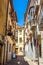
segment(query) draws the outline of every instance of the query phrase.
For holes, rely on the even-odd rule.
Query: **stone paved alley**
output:
[[[15,59],[13,59],[4,65],[29,65],[24,59],[23,57],[19,56]]]

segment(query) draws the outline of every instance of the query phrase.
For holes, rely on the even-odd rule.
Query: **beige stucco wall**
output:
[[[8,43],[8,54],[7,60],[10,61],[12,58],[12,44],[10,48],[9,46],[11,45]],[[10,49],[10,50],[9,52],[9,47]]]
[[[3,64],[4,58],[4,44],[2,47],[1,59],[1,64]]]
[[[6,36],[5,40],[6,38],[5,45],[5,59],[4,57],[6,63],[6,57],[8,62],[9,61],[12,59],[12,53],[13,41],[10,36]]]
[[[1,34],[5,35],[6,27],[5,28],[6,24],[6,13],[7,15],[6,11],[7,13],[7,8],[8,0],[3,0],[3,3],[2,0],[0,2],[0,34]]]
[[[41,31],[41,56],[43,59],[43,31]]]

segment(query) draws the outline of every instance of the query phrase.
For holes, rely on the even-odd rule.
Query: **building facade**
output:
[[[15,33],[16,40],[15,53],[18,55],[24,55],[24,27],[20,27],[17,23],[16,28],[16,35]]]
[[[14,40],[15,40],[15,36],[14,36],[15,35],[14,32],[15,32],[15,25],[17,21],[17,15],[16,15],[16,12],[14,11],[14,9],[13,9],[13,3],[12,3],[12,0],[6,0],[7,1],[3,0],[3,2],[2,1],[0,1],[1,6],[0,7],[1,12],[0,12],[0,57],[1,59],[0,59],[0,65],[2,64],[2,65],[9,61],[12,59],[12,54],[13,54],[13,44],[15,44]],[[2,7],[3,4],[3,7]],[[4,8],[4,9],[3,9]]]
[[[39,57],[42,57],[43,52],[42,51],[42,45],[43,47],[42,43],[42,39],[41,39],[43,36],[42,34],[43,30],[42,31],[43,28],[42,26],[43,24],[41,26],[41,19],[43,16],[40,14],[42,10],[41,6],[43,5],[43,1],[42,0],[38,0],[34,1],[36,0],[31,0],[29,3],[28,8],[27,6],[27,10],[25,14],[25,28],[26,28],[28,33],[24,34],[28,36],[25,37],[28,37],[29,42],[28,40],[28,45],[26,44],[28,48],[27,47],[28,52],[27,53],[28,57],[30,57],[30,58],[35,60]],[[31,32],[29,30],[30,28]],[[31,54],[28,53],[29,51],[30,53]],[[29,25],[29,29],[28,27]],[[43,15],[43,12],[42,13]],[[41,15],[41,16],[40,17],[40,15]],[[27,23],[28,23],[29,24],[27,24]],[[27,26],[27,29],[26,27]],[[26,31],[25,30],[25,32],[26,32]],[[29,47],[29,45],[30,45],[30,46]],[[42,28],[41,28],[41,27],[42,27]]]
[[[7,24],[6,22],[7,26],[6,35],[7,47],[7,53],[6,51],[7,55],[5,56],[7,56],[6,60],[7,62],[12,59],[13,51],[13,46],[15,43],[14,39],[15,41],[15,28],[17,20],[17,16],[15,11],[14,10],[12,0],[10,0],[9,3],[8,9],[8,13]]]
[[[6,27],[6,16],[8,4],[8,0],[5,1],[5,0],[2,1],[4,2],[0,1],[0,6],[1,4],[0,9],[0,65],[3,64],[4,60],[4,45],[5,47],[4,42],[6,29],[5,25]]]

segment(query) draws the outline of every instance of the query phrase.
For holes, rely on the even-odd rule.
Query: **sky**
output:
[[[13,5],[15,12],[16,10],[17,16],[18,21],[17,21],[20,26],[23,27],[24,25],[24,14],[26,11],[28,0],[13,0]]]

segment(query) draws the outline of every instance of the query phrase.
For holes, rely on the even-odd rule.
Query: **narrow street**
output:
[[[0,0],[0,65],[43,65],[43,0]]]
[[[15,59],[13,59],[9,62],[4,65],[30,65],[22,58],[24,57],[19,56]]]

